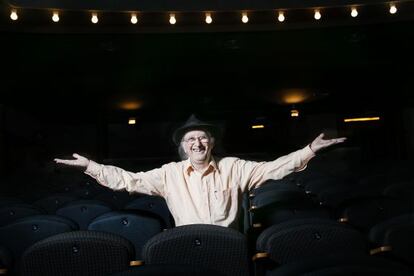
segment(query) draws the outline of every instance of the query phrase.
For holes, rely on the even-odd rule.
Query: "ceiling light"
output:
[[[136,123],[136,118],[134,117],[132,117],[128,119],[128,124],[131,125],[135,125]]]
[[[314,15],[315,20],[317,20],[321,19],[321,14],[319,10],[315,10]]]
[[[10,18],[14,21],[18,19],[17,11],[13,9],[12,11],[11,9]]]
[[[292,109],[291,112],[291,117],[299,117],[299,110],[295,109]]]
[[[206,13],[205,20],[205,21],[207,24],[211,24],[212,22],[212,18],[210,13]]]
[[[358,117],[356,118],[348,118],[344,119],[344,122],[354,122],[371,121],[376,121],[380,120],[380,117]]]
[[[242,13],[242,19],[241,19],[243,23],[247,23],[249,20],[248,15],[247,17],[247,13],[243,12],[245,13]]]
[[[176,21],[175,14],[170,14],[169,24],[170,23],[172,25],[176,24]]]
[[[133,13],[132,15],[131,13],[131,17],[130,22],[133,24],[137,24],[138,21],[137,14]]]
[[[98,23],[99,20],[98,19],[97,13],[92,13],[91,22],[94,24]]]
[[[389,11],[390,13],[391,14],[395,14],[397,11],[397,9],[395,4],[391,4],[390,7]]]
[[[58,11],[54,11],[52,17],[52,21],[55,22],[59,22],[59,15]]]
[[[278,15],[278,20],[279,22],[283,22],[285,19],[284,12],[282,11],[280,11]]]
[[[356,7],[353,7],[351,10],[351,16],[355,18],[356,17],[358,16],[358,12]]]

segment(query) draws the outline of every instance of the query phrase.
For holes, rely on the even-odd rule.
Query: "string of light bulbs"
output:
[[[280,10],[275,10],[275,19],[281,23],[287,21],[289,17],[289,9],[282,9]],[[320,6],[316,8],[307,8],[305,9],[313,11],[313,16],[314,20],[319,20],[323,19],[324,10],[332,8],[332,7],[321,8]],[[352,6],[341,7],[349,10],[349,13],[352,18],[355,18],[359,16],[359,8],[363,6],[360,5],[350,5]],[[99,23],[99,18],[104,16],[104,12],[91,11],[90,14],[90,19],[91,23],[95,24]],[[250,22],[249,15],[255,12],[253,11],[241,11],[240,14],[240,19],[243,24],[246,24]],[[398,2],[389,2],[387,6],[388,6],[388,13],[392,15],[397,14],[398,10]],[[210,12],[203,12],[204,16],[204,20],[206,24],[210,24],[214,23],[214,12],[208,11]],[[139,21],[139,12],[133,11],[128,13],[130,16],[130,24],[137,24]],[[63,11],[53,10],[51,13],[51,20],[56,23],[60,21],[60,18]],[[179,23],[179,19],[176,13],[170,12],[168,19],[169,24],[174,25]],[[17,21],[20,17],[18,8],[11,8],[10,13],[10,19],[13,21]],[[220,12],[216,12],[217,15]]]

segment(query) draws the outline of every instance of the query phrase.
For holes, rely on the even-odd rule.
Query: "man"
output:
[[[180,162],[172,162],[159,168],[144,172],[133,173],[114,166],[102,165],[77,154],[73,154],[74,160],[55,159],[55,162],[83,168],[87,174],[94,178],[101,184],[115,190],[125,189],[130,192],[136,192],[164,197],[175,220],[176,226],[200,223],[227,226],[235,226],[243,192],[258,187],[267,179],[280,179],[293,172],[303,170],[309,161],[319,150],[335,144],[343,142],[347,138],[323,139],[324,135],[320,135],[309,145],[304,148],[269,162],[254,162],[232,157],[219,158],[213,157],[211,152],[215,145],[215,140],[219,133],[219,128],[213,125],[199,120],[193,114],[186,122],[173,133],[173,140],[179,147],[179,152],[184,160]]]

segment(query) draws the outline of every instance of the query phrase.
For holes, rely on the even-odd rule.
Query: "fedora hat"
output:
[[[193,114],[192,114],[183,125],[176,129],[173,134],[173,140],[176,145],[179,145],[183,137],[188,131],[195,130],[201,130],[208,131],[212,136],[216,138],[218,137],[220,133],[220,129],[216,125],[201,121]]]

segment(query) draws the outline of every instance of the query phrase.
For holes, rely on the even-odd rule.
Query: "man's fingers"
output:
[[[53,160],[57,163],[64,164],[72,165],[72,162],[74,161],[70,160],[58,159],[57,158]]]

